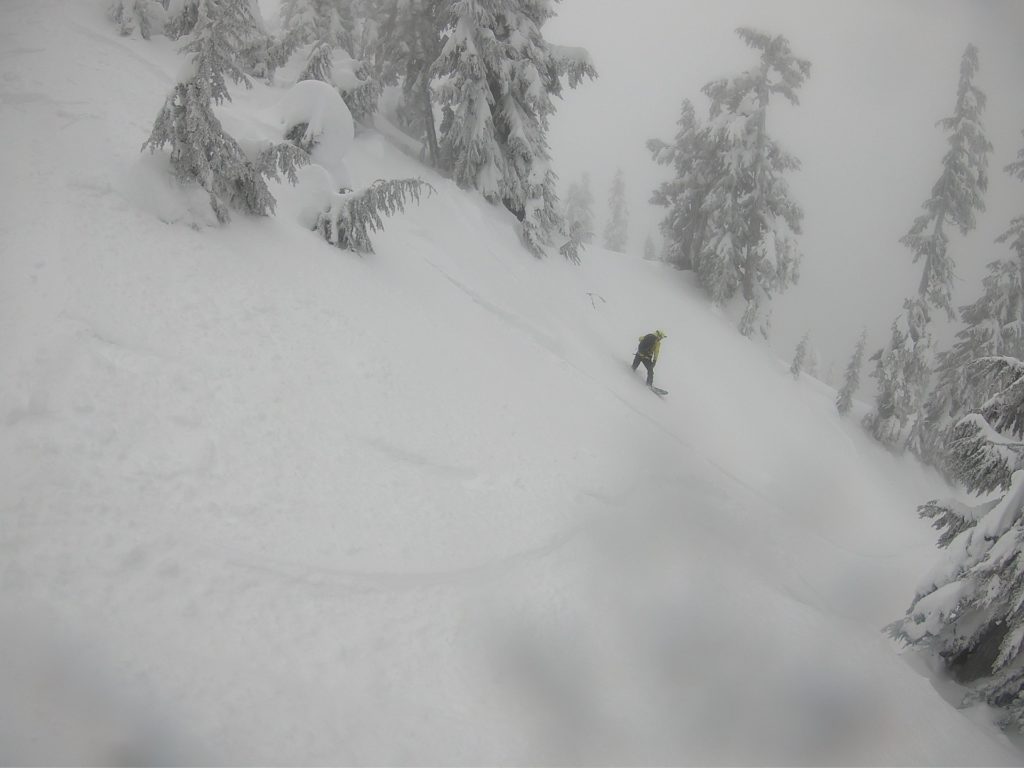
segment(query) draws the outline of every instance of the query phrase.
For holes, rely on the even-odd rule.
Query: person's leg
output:
[[[647,378],[646,382],[648,386],[653,386],[654,370],[654,364],[652,361],[645,359],[644,363],[647,369]]]
[[[640,355],[636,354],[631,368],[635,371],[638,367],[642,359]]]

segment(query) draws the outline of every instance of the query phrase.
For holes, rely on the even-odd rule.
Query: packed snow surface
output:
[[[519,244],[511,217],[410,160],[376,132],[361,133],[344,157],[354,184],[419,175],[438,190],[375,236],[375,256],[337,251],[298,223],[311,192],[276,186],[281,216],[212,226],[204,194],[180,189],[169,179],[167,156],[138,153],[181,64],[171,41],[119,38],[97,1],[9,0],[0,7],[0,567],[0,759],[1,763],[464,764],[612,763],[1019,764],[1021,756],[979,710],[957,711],[880,630],[908,607],[915,586],[935,561],[934,532],[915,516],[915,505],[947,491],[936,476],[880,450],[832,408],[833,391],[807,377],[795,383],[783,364],[709,308],[683,274],[635,257],[588,247],[581,266],[530,257]],[[237,91],[221,113],[246,141],[278,140],[285,82]],[[655,382],[671,394],[656,398],[628,366],[639,335],[666,331]]]

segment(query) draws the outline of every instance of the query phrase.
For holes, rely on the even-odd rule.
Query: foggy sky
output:
[[[665,210],[647,204],[651,191],[670,171],[654,164],[643,144],[652,136],[672,141],[682,99],[688,97],[705,117],[707,101],[699,89],[710,80],[739,73],[757,63],[756,55],[733,32],[741,24],[788,37],[795,54],[812,62],[811,76],[799,93],[799,107],[778,100],[769,108],[768,129],[804,166],[789,177],[793,196],[805,211],[800,283],[774,301],[772,347],[787,361],[803,332],[810,331],[824,369],[833,360],[840,375],[862,326],[867,326],[871,350],[883,343],[905,297],[915,294],[922,267],[898,240],[909,229],[941,171],[946,136],[934,123],[954,111],[961,53],[969,42],[979,46],[981,71],[975,82],[989,97],[983,123],[993,144],[986,212],[978,216],[978,228],[965,238],[953,233],[950,247],[957,264],[956,307],[978,297],[987,262],[1010,253],[1007,247],[993,242],[1014,216],[1024,214],[1024,185],[1002,172],[1024,144],[1024,49],[1024,3],[1013,0],[978,2],[935,0],[765,0],[562,0],[544,33],[551,42],[587,47],[601,77],[565,94],[548,136],[563,190],[585,170],[590,171],[599,238],[606,219],[610,179],[617,165],[624,168],[630,212],[630,249],[640,255],[647,233],[655,234]],[[942,345],[960,325],[956,323],[938,331]]]

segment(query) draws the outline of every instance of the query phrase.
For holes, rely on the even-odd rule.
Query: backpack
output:
[[[640,343],[638,347],[638,353],[644,355],[650,356],[658,339],[654,333],[650,333],[640,338]]]

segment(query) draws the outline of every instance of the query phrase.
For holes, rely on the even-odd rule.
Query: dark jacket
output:
[[[653,362],[657,361],[660,350],[661,338],[652,332],[644,336],[638,338],[640,342],[636,353],[641,356],[649,359]]]

